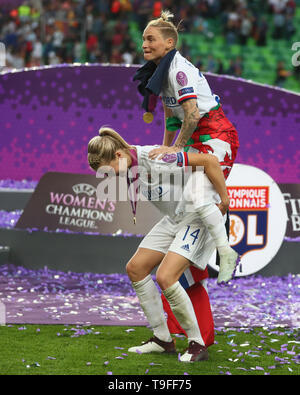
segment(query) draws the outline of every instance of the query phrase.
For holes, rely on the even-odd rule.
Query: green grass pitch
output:
[[[286,328],[266,329],[268,328],[236,329],[232,328],[216,330],[215,344],[209,348],[209,361],[193,363],[182,363],[178,361],[178,354],[172,355],[127,353],[129,346],[137,345],[151,337],[152,332],[146,327],[52,325],[15,325],[0,326],[0,375],[156,375],[262,375],[266,374],[275,375],[300,375],[299,356],[300,346],[299,331]],[[183,353],[187,345],[187,340],[183,337],[176,337],[176,347],[178,353]]]

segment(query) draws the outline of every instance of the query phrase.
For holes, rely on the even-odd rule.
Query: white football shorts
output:
[[[143,239],[139,246],[141,248],[145,248],[161,252],[165,254],[169,251],[174,252],[188,259],[192,265],[202,270],[204,270],[215,249],[215,244],[196,213],[188,215],[184,220],[178,223],[174,222],[170,217],[166,216],[159,221]]]

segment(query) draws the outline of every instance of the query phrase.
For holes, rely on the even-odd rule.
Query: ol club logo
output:
[[[252,250],[257,249],[261,249],[265,247],[267,242],[268,230],[269,192],[269,186],[233,186],[228,188],[228,193],[230,200],[230,245],[242,256]]]
[[[241,256],[242,272],[239,268],[236,273],[237,276],[243,276],[255,273],[262,269],[267,265],[271,263],[281,246],[285,235],[288,217],[283,195],[280,189],[274,180],[264,171],[256,167],[242,164],[234,164],[233,168],[228,178],[227,183],[228,194],[230,199],[230,234],[229,238],[230,244]],[[218,271],[220,266],[216,265],[215,253],[209,261],[209,265],[214,269]]]

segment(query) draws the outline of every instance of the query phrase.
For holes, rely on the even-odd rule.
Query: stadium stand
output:
[[[174,12],[177,24],[182,18],[179,46],[180,51],[202,70],[220,74],[228,74],[266,84],[281,86],[287,89],[300,92],[300,66],[296,67],[292,65],[292,57],[295,52],[292,48],[293,43],[300,42],[300,0],[199,0],[172,1],[134,0],[55,0],[50,2],[43,0],[0,0],[0,41],[5,44],[7,67],[18,68],[63,63],[84,62],[141,64],[143,60],[141,47],[142,43],[142,30],[149,19],[159,16],[161,9],[166,8]]]
[[[259,18],[254,19],[255,25],[252,27],[246,42],[241,43],[238,33],[228,36],[221,23],[222,15],[206,17],[206,35],[203,31],[197,32],[180,32],[179,48],[194,64],[198,64],[203,71],[210,71],[216,73],[233,75],[265,84],[282,86],[287,89],[299,92],[300,88],[299,68],[293,66],[291,59],[294,53],[291,48],[294,42],[300,42],[300,1],[296,1],[294,14],[287,14],[293,18],[293,24],[294,28],[291,32],[286,28],[280,37],[275,36],[277,31],[274,22],[274,14],[271,10],[266,8]],[[136,22],[130,21],[130,33],[138,49],[142,46],[141,32]],[[278,78],[277,71],[278,66],[281,66],[281,73],[287,77]],[[262,30],[266,30],[264,39]],[[267,3],[257,1],[253,3]]]

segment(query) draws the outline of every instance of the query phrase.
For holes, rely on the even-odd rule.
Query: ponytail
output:
[[[131,146],[113,129],[106,126],[102,126],[99,131],[99,135],[94,137],[89,141],[88,146],[88,155],[87,157],[89,165],[93,170],[97,171],[100,166],[109,164],[115,157],[116,151],[120,149],[127,150],[131,148]]]

